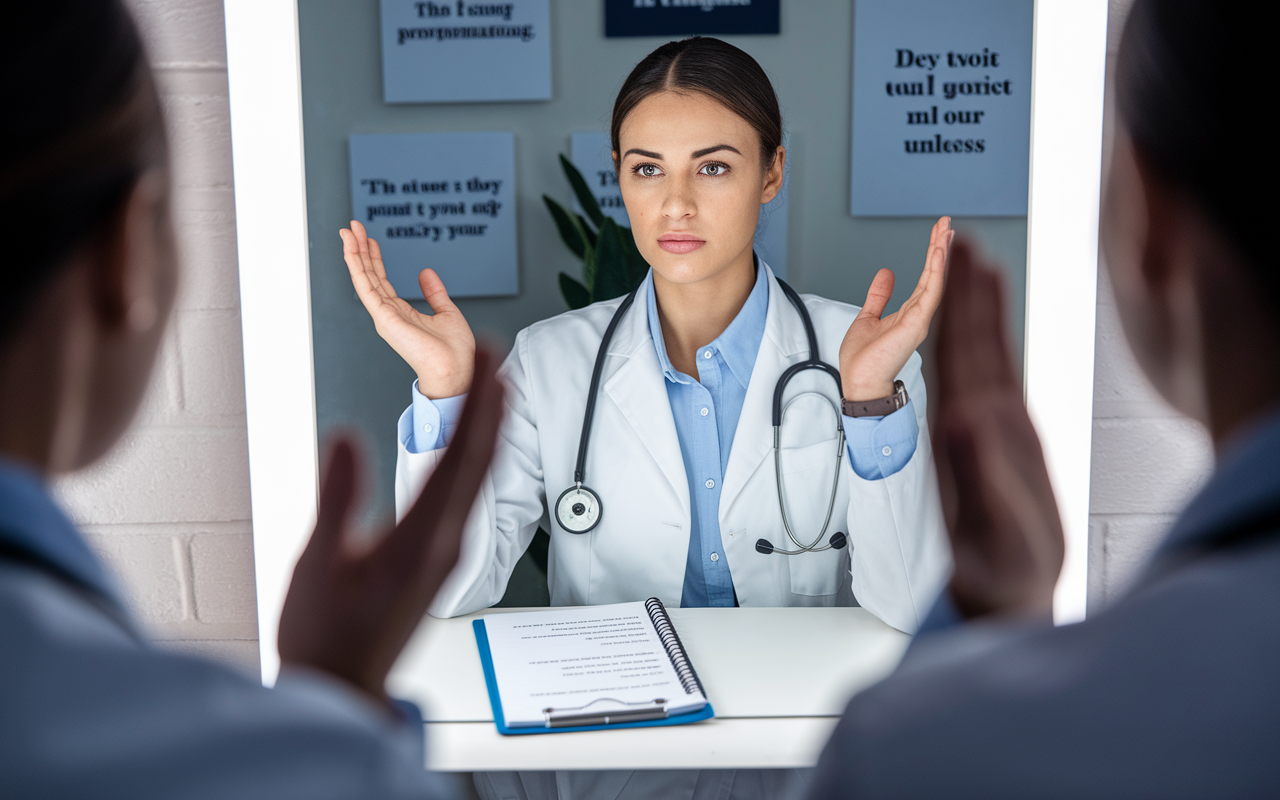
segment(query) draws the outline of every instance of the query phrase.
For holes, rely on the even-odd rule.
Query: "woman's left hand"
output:
[[[939,218],[933,227],[923,272],[913,293],[897,312],[881,317],[892,295],[895,277],[890,269],[881,269],[872,282],[862,309],[850,327],[841,345],[839,360],[845,400],[866,401],[888,396],[894,393],[894,380],[912,354],[925,338],[942,296],[948,253],[953,235],[950,217]]]

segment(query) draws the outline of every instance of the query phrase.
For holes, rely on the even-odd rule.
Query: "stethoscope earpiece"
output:
[[[755,544],[756,552],[766,555],[776,552],[785,555],[797,555],[804,552],[821,552],[829,549],[842,550],[848,543],[847,537],[845,533],[838,531],[830,537],[827,545],[822,547],[813,547],[792,551],[783,550],[775,547],[772,543],[765,539],[759,539]]]

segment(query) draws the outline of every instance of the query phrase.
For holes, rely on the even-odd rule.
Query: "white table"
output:
[[[393,695],[418,702],[427,718],[428,767],[448,771],[695,768],[792,768],[813,766],[849,696],[890,673],[906,648],[908,638],[860,608],[672,608],[670,614],[716,712],[716,719],[687,725],[539,735],[501,736],[495,727],[471,623],[478,616],[523,610],[497,609],[454,619],[427,618],[412,638],[388,679]]]

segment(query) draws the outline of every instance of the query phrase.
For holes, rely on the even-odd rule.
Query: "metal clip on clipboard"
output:
[[[605,725],[667,719],[666,698],[657,698],[650,702],[634,703],[627,703],[609,698],[600,698],[583,706],[557,709],[549,707],[543,710],[545,726],[551,728]],[[612,702],[631,707],[625,709],[605,711],[586,711],[590,706],[600,702]]]

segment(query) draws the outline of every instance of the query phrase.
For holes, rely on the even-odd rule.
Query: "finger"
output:
[[[973,253],[967,242],[959,241],[951,253],[949,273],[944,292],[939,305],[936,350],[938,376],[936,393],[940,416],[959,390],[967,367],[965,360],[967,353],[963,350],[965,313],[971,280]]]
[[[966,385],[973,391],[1009,390],[1015,382],[1009,343],[1004,334],[1004,311],[1000,274],[981,262],[975,262],[972,277],[970,294],[968,332],[964,344],[969,353],[970,372],[966,377]]]
[[[335,441],[331,447],[322,476],[316,524],[313,533],[302,558],[326,561],[341,548],[353,510],[357,491],[356,460],[353,443],[345,437]]]
[[[964,542],[980,538],[983,532],[990,529],[988,513],[984,503],[983,482],[991,477],[984,474],[973,429],[963,414],[956,413],[951,416],[942,430],[940,451],[948,463],[950,497],[944,508],[944,516],[948,524],[948,532],[954,547]]]
[[[866,299],[856,319],[872,318],[879,320],[892,296],[895,280],[894,274],[891,269],[883,268],[878,271],[869,288]]]
[[[1012,340],[1009,335],[1008,326],[1005,283],[1002,274],[991,266],[983,268],[980,274],[985,285],[984,292],[992,312],[985,330],[985,336],[991,361],[991,367],[994,380],[1006,388],[1017,387],[1020,392],[1021,384],[1013,352]]]
[[[374,272],[381,281],[385,283],[394,297],[394,289],[387,277],[379,243],[375,239],[369,238],[368,242],[371,264]]]
[[[950,274],[940,306],[945,305],[939,325],[938,356],[939,371],[938,390],[940,403],[944,404],[958,396],[983,392],[1016,390],[1017,380],[1004,321],[1003,297],[998,273],[979,262],[975,250],[967,241],[957,241],[951,256]]]
[[[351,280],[357,295],[368,312],[375,317],[384,300],[396,297],[394,290],[385,280],[380,280],[372,268],[367,256],[360,253],[358,240],[354,233],[343,228],[340,232],[344,249],[344,259],[348,267]]]
[[[930,252],[936,246],[940,245],[951,230],[951,218],[948,216],[941,216],[935,223],[931,230],[930,239],[928,249]]]
[[[453,311],[457,308],[450,298],[442,281],[433,269],[427,268],[420,272],[418,278],[420,287],[426,300],[434,313],[438,314],[442,312]]]
[[[930,242],[926,254],[925,265],[909,303],[921,299],[932,299],[932,311],[940,300],[949,252],[954,233],[950,226],[950,218],[944,216],[937,221],[931,234]]]

